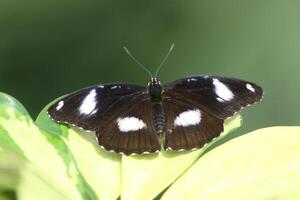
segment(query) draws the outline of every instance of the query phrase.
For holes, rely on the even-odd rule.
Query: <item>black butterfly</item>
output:
[[[219,135],[223,130],[223,123],[225,119],[233,115],[243,107],[256,102],[260,100],[263,92],[261,87],[253,83],[233,78],[228,78],[216,76],[194,76],[174,81],[162,86],[157,78],[151,78],[147,87],[130,84],[106,84],[98,85],[86,88],[73,93],[63,98],[51,106],[48,111],[51,118],[57,122],[61,123],[74,125],[90,131],[95,131],[99,145],[107,150],[129,154],[139,154],[147,152],[151,153],[160,151],[162,146],[167,150],[189,150],[201,147]]]
[[[89,131],[95,131],[99,145],[107,150],[127,154],[138,154],[159,152],[163,147],[167,150],[188,150],[200,148],[214,138],[220,135],[223,130],[223,124],[224,120],[239,111],[241,108],[261,100],[263,91],[261,87],[253,83],[244,81],[238,79],[215,76],[195,76],[182,79],[166,84],[162,86],[157,78],[152,78],[148,83],[148,87],[130,84],[105,84],[89,87],[78,91],[68,95],[52,105],[48,110],[49,117],[59,123],[74,125]],[[143,65],[132,56],[128,50],[124,48],[128,55],[143,68],[148,72],[151,77],[156,77],[163,64],[166,60],[175,45],[173,44],[154,75]]]

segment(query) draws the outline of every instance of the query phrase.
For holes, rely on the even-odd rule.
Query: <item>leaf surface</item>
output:
[[[80,199],[84,198],[89,199],[96,199],[96,196],[80,173],[74,160],[73,156],[64,142],[60,137],[48,133],[37,126],[32,120],[25,110],[23,106],[13,98],[6,94],[0,93],[0,146],[5,149],[12,150],[20,156],[27,160],[30,165],[34,168],[41,178],[51,186],[55,190],[66,199]]]
[[[201,199],[212,200],[242,199],[246,200],[271,199],[300,199],[300,147],[299,143],[300,139],[300,127],[271,127],[257,130],[234,139],[216,148],[204,155],[180,178],[175,182],[163,196],[161,200],[182,199],[197,200]]]
[[[117,199],[120,195],[121,159],[121,155],[105,151],[99,147],[99,146],[96,142],[96,137],[94,133],[86,132],[76,128],[69,127],[65,125],[61,125],[57,123],[50,119],[47,113],[47,109],[53,103],[51,103],[44,108],[37,118],[36,123],[42,127],[49,132],[60,137],[65,143],[72,153],[77,164],[78,168],[84,177],[100,199],[104,200],[108,200]]]
[[[221,140],[225,136],[232,131],[241,126],[242,120],[239,114],[226,122],[225,129],[223,133],[217,138],[216,138],[201,149],[195,151],[177,152],[162,152],[157,155],[145,155],[123,156],[122,159],[122,194],[121,192],[122,199],[127,200],[135,199],[136,200],[150,200],[154,198],[171,184],[183,173],[213,144],[217,141]]]

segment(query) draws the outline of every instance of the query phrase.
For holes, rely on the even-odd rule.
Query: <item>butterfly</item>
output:
[[[261,100],[263,92],[262,88],[254,83],[233,78],[229,78],[218,76],[203,75],[205,76],[193,76],[181,79],[162,85],[158,79],[153,76],[150,80],[147,87],[133,84],[114,83],[110,84],[101,84],[79,90],[66,96],[59,100],[49,107],[48,112],[49,117],[59,123],[70,125],[74,125],[85,130],[95,132],[97,140],[99,145],[106,150],[128,155],[132,154],[157,153],[163,149],[176,151],[197,149],[200,148],[217,136],[223,131],[224,121],[228,117],[232,116],[242,108]]]

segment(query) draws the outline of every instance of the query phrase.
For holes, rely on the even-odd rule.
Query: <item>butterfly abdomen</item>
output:
[[[164,131],[165,123],[165,118],[163,110],[162,105],[161,103],[154,103],[152,107],[153,112],[152,114],[154,122],[155,129],[157,133],[162,133]]]

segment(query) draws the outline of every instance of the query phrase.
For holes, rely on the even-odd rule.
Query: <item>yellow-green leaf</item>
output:
[[[22,168],[24,164],[23,159],[15,153],[11,151],[0,149],[0,191],[3,190],[15,190],[19,181],[20,177],[20,173],[19,172]]]
[[[166,188],[188,168],[192,165],[194,161],[198,159],[203,152],[214,143],[222,138],[231,131],[241,126],[241,118],[239,115],[230,119],[226,122],[225,129],[221,136],[217,138],[210,143],[204,147],[200,149],[195,151],[177,152],[162,152],[157,155],[148,155],[122,156],[122,190],[121,195],[123,200],[150,200],[154,198],[161,192]]]
[[[120,190],[121,156],[118,154],[108,152],[103,150],[99,146],[96,142],[96,137],[94,133],[87,132],[77,129],[68,127],[64,125],[60,125],[56,123],[49,118],[47,114],[47,110],[51,103],[45,107],[38,117],[36,123],[45,129],[53,134],[58,135],[66,144],[72,153],[79,169],[83,176],[101,200],[112,200],[117,199],[120,195]]]
[[[300,199],[300,127],[272,127],[270,128],[260,129],[234,139],[216,148],[204,155],[180,178],[169,188],[162,198],[164,200],[184,199],[195,200],[203,199],[208,200],[227,200],[236,199],[250,200],[269,199]]]
[[[48,183],[55,190],[67,199],[81,199],[83,198],[96,199],[95,195],[81,175],[74,160],[72,155],[63,141],[55,135],[49,134],[41,129],[35,124],[27,113],[22,109],[20,109],[20,104],[13,98],[0,92],[0,144],[3,148],[11,150],[26,159],[28,162],[36,171],[44,181]]]
[[[17,192],[18,196],[18,200],[32,200],[36,199],[49,200],[65,200],[66,198],[65,196],[58,192],[46,181],[42,179],[40,174],[38,174],[36,170],[33,168],[28,163],[23,166],[23,167],[21,171],[21,176],[20,180],[18,184]]]

